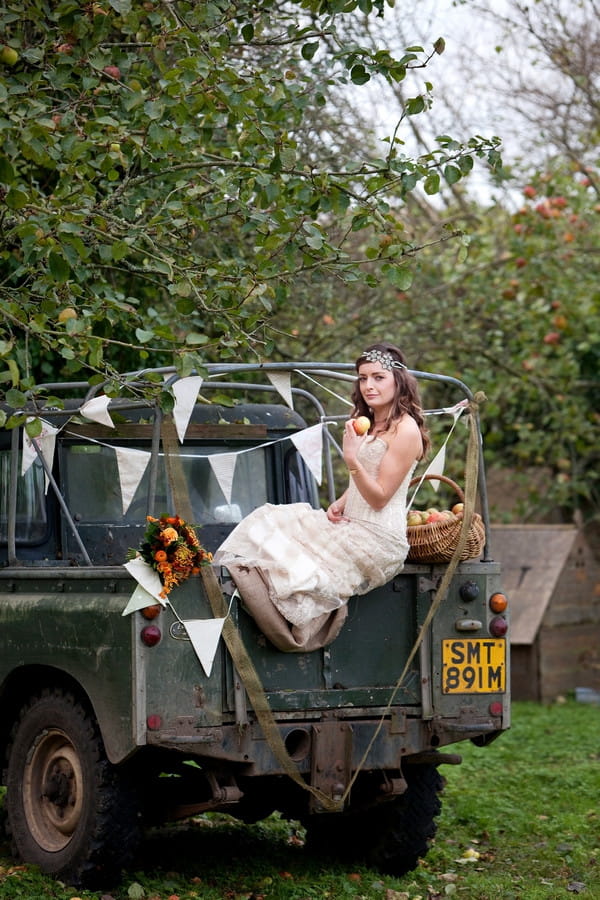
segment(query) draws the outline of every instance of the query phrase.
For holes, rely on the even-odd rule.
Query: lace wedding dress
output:
[[[240,522],[215,553],[215,565],[241,564],[246,567],[254,567],[267,573],[272,587],[269,591],[270,598],[283,617],[292,625],[302,627],[344,605],[351,596],[363,594],[387,582],[402,569],[409,548],[406,537],[406,498],[413,467],[383,510],[375,510],[365,501],[351,478],[344,515],[349,521],[330,523],[323,509],[314,509],[307,503],[275,505],[265,504],[252,512]],[[363,441],[359,453],[360,462],[370,475],[375,476],[388,445],[381,437]]]

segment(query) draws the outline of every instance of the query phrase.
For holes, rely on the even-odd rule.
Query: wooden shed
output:
[[[513,699],[551,702],[558,696],[582,687],[600,690],[600,561],[594,554],[583,532],[572,525],[493,525],[490,544],[493,558],[501,562],[503,573],[503,587],[510,601],[511,619],[511,687]]]

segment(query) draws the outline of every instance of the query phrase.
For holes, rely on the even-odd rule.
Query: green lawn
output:
[[[570,701],[548,707],[520,702],[513,706],[513,728],[486,749],[462,745],[463,765],[441,769],[447,780],[436,841],[418,870],[399,880],[362,868],[344,868],[309,857],[293,828],[276,817],[252,827],[238,825],[225,817],[206,817],[150,834],[135,868],[125,872],[120,887],[104,894],[79,891],[40,875],[34,868],[14,866],[5,844],[0,849],[0,900],[33,900],[83,898],[99,900],[193,900],[309,900],[313,898],[348,898],[352,900],[444,900],[449,897],[477,900],[552,900],[580,893],[586,898],[600,898],[600,707]]]

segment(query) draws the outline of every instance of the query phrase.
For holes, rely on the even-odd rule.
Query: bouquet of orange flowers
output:
[[[160,597],[166,597],[173,587],[182,583],[191,575],[199,572],[200,567],[211,563],[213,555],[202,547],[193,527],[177,516],[162,515],[159,519],[147,515],[147,527],[139,550],[128,550],[128,560],[140,557],[158,573],[163,589],[160,593]]]

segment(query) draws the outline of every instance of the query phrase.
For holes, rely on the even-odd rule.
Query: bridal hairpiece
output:
[[[394,358],[390,353],[380,350],[375,349],[364,351],[360,358],[372,363],[378,363],[385,369],[390,371],[395,368],[400,369],[406,369],[407,367],[402,363],[394,359]]]

